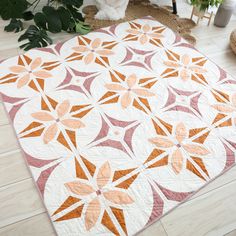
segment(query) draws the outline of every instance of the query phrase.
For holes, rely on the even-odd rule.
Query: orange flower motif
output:
[[[230,114],[235,113],[235,115],[236,115],[236,93],[235,93],[231,96],[231,100],[230,103],[221,103],[212,105],[213,109],[214,108],[221,113],[226,114]],[[236,116],[234,118],[233,120],[235,125],[236,125]]]
[[[56,116],[51,113],[47,111],[41,111],[30,114],[33,118],[39,121],[47,124],[47,128],[46,128],[43,136],[43,140],[45,144],[46,144],[53,140],[56,136],[59,130],[58,124],[60,123],[61,124],[67,128],[75,130],[79,128],[81,128],[85,126],[82,121],[78,120],[79,119],[72,118],[69,116],[70,102],[66,100],[56,106]]]
[[[160,33],[164,30],[163,27],[158,27],[152,28],[150,25],[146,24],[142,26],[137,24],[136,25],[135,24],[136,28],[135,27],[127,30],[127,32],[138,37],[138,41],[143,45],[149,42],[151,38],[152,39],[159,39],[163,37],[164,36]]]
[[[21,88],[28,84],[34,76],[35,79],[36,77],[39,78],[45,79],[53,76],[47,71],[39,67],[42,65],[42,60],[40,57],[36,57],[29,65],[22,66],[24,65],[20,65],[12,66],[9,68],[11,72],[18,75],[17,86],[17,88]]]
[[[195,62],[195,59],[186,54],[182,55],[183,56],[176,55],[181,58],[178,61],[178,59],[173,57],[169,57],[169,60],[165,61],[164,62],[165,65],[173,69],[173,71],[177,70],[179,72],[179,76],[183,79],[182,80],[186,81],[190,79],[192,74],[202,74],[208,71],[201,65],[205,63],[198,62],[201,58]]]
[[[90,194],[92,200],[89,201],[86,211],[85,216],[85,226],[88,231],[95,226],[99,217],[103,210],[102,211],[103,206],[100,202],[100,200],[104,199],[108,200],[108,204],[110,202],[114,204],[122,205],[131,204],[135,201],[126,193],[115,188],[111,190],[106,186],[111,180],[112,176],[112,172],[110,167],[109,162],[105,162],[99,169],[96,178],[96,182],[97,188],[92,187],[89,182],[82,182],[78,180],[71,182],[65,184],[66,188],[73,193],[80,196],[89,196]]]
[[[203,145],[194,143],[188,140],[188,135],[189,131],[188,131],[183,123],[179,123],[176,127],[175,132],[173,133],[171,138],[159,135],[156,137],[149,139],[150,142],[154,144],[159,148],[166,149],[172,149],[171,161],[171,165],[173,170],[176,174],[179,174],[183,167],[184,160],[184,156],[183,153],[186,152],[190,155],[205,156],[209,154],[210,153]]]
[[[114,54],[114,53],[112,50],[104,48],[102,45],[102,40],[98,38],[97,38],[93,40],[92,40],[89,45],[85,46],[86,45],[82,45],[75,47],[73,47],[73,51],[74,50],[79,53],[83,55],[83,59],[85,63],[85,64],[89,64],[93,62],[97,56],[106,57],[107,57]]]
[[[105,87],[110,90],[121,94],[120,100],[122,108],[124,108],[124,109],[128,107],[132,104],[133,99],[137,96],[140,96],[145,98],[155,96],[155,94],[147,89],[147,88],[140,87],[138,84],[138,80],[136,75],[134,74],[131,75],[127,77],[126,77],[125,81],[124,86],[118,83],[116,83],[106,84]]]

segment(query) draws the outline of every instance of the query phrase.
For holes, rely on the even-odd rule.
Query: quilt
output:
[[[58,235],[62,236],[93,235],[133,235],[149,225],[183,202],[198,190],[231,167],[235,163],[236,137],[236,80],[169,29],[150,17],[140,19],[104,28],[86,35],[75,37],[68,41],[44,48],[29,51],[23,55],[4,60],[0,64],[0,93],[14,128],[27,163]]]

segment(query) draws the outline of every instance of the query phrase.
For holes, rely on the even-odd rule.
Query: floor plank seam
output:
[[[1,229],[3,229],[10,226],[11,225],[13,225],[27,220],[31,218],[33,218],[42,214],[46,213],[46,211],[44,211],[39,213],[38,213],[32,216],[27,217],[17,221],[13,223],[8,224],[2,227],[1,225],[0,228]]]
[[[198,199],[198,198],[210,193],[220,189],[228,185],[234,183],[232,182],[236,182],[236,179],[235,179],[227,183],[224,183],[226,184],[220,186],[208,191],[208,192],[202,194],[196,197],[191,198],[187,200],[187,201],[180,205],[179,206],[178,208],[185,206],[183,205],[185,204],[197,199]]]
[[[165,227],[164,228],[164,224],[161,219],[159,220],[162,227],[166,235],[167,236],[169,236]]]
[[[4,152],[0,153],[0,158],[8,155],[14,154],[18,152],[19,152],[20,154],[21,150],[19,147],[18,149],[16,149]]]
[[[187,201],[190,201],[196,199],[199,197],[211,192],[216,190],[227,185],[232,183],[232,182],[236,181],[236,179],[234,179],[224,184],[210,190],[205,192],[206,193],[199,194],[198,196],[194,196],[194,194],[192,198]]]
[[[8,123],[10,122],[7,123],[3,122],[5,123],[0,123],[0,129],[2,125],[3,126],[10,124]]]
[[[5,189],[12,186],[13,184],[13,186],[20,183],[30,179],[33,181],[33,178],[31,177],[27,177],[29,178],[25,178],[21,180],[8,184],[1,186],[0,187],[0,192],[4,191]]]

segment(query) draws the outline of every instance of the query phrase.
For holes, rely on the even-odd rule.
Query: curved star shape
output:
[[[125,152],[128,156],[131,151],[133,154],[133,150],[131,141],[134,133],[139,124],[137,121],[124,121],[118,120],[108,116],[109,115],[105,115],[106,119],[106,121],[102,116],[102,123],[101,128],[96,137],[89,145],[98,146],[102,146],[111,147]]]

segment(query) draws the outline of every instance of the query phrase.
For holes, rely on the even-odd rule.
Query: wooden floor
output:
[[[2,103],[0,101],[0,236],[50,236],[55,235],[54,231],[46,212],[20,151],[7,117],[4,111]],[[224,235],[231,236],[236,236],[236,166],[214,181],[196,194],[187,202],[183,204],[141,233],[140,235],[153,236],[201,236],[205,235],[212,236],[220,236]],[[228,45],[229,35],[233,28],[236,28],[236,16],[233,16],[229,25],[225,28],[218,28],[211,25],[207,27],[207,22],[203,21],[192,31],[197,39],[197,43],[196,47],[232,75],[236,74],[236,57],[231,51]],[[3,29],[6,22],[0,21],[0,60],[4,58],[16,55],[22,52],[18,48],[17,38],[20,34],[4,33]],[[189,17],[191,10],[190,6],[180,0],[178,3],[179,13],[182,16]],[[54,35],[55,42],[72,37],[73,36],[63,33],[64,34]],[[160,5],[163,2],[158,1]]]

